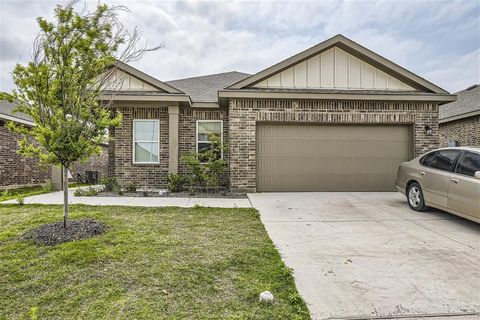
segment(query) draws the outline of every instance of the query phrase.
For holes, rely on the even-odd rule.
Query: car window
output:
[[[476,171],[480,171],[480,154],[475,153],[466,151],[464,151],[464,152],[460,157],[458,161],[455,169],[455,173],[471,176],[473,177]]]
[[[437,152],[435,156],[431,161],[429,167],[437,169],[446,171],[450,171],[451,170],[455,160],[460,151],[461,150],[442,150]]]
[[[435,156],[437,152],[431,152],[422,157],[420,160],[421,165],[423,165],[429,167],[432,160]]]

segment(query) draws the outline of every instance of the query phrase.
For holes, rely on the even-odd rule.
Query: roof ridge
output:
[[[164,82],[172,82],[177,81],[194,79],[206,77],[219,75],[233,73],[238,73],[246,75],[250,75],[250,74],[243,72],[234,70],[232,71],[222,72],[211,74],[196,76],[183,78],[168,80]]]

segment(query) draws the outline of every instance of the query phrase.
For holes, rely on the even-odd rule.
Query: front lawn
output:
[[[144,319],[310,319],[308,310],[298,294],[292,277],[266,233],[255,209],[181,208],[102,207],[77,205],[71,206],[71,218],[94,218],[108,225],[109,229],[105,234],[85,240],[52,246],[38,246],[20,237],[24,232],[45,223],[60,221],[62,207],[51,205],[0,205],[0,319],[12,319],[27,318],[34,314],[40,319]],[[258,302],[258,294],[266,289],[275,295],[275,302],[269,306]]]

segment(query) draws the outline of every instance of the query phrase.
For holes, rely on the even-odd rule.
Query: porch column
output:
[[[178,173],[179,151],[179,105],[175,106],[168,106],[169,122],[169,173]]]

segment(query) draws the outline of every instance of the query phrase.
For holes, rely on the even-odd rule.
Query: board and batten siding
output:
[[[141,80],[122,71],[117,70],[113,76],[113,79],[105,89],[113,89],[123,91],[157,91],[159,90],[153,87]]]
[[[416,89],[395,78],[337,47],[333,47],[276,74],[252,86],[260,88],[296,88],[327,89],[355,89],[412,91]]]

